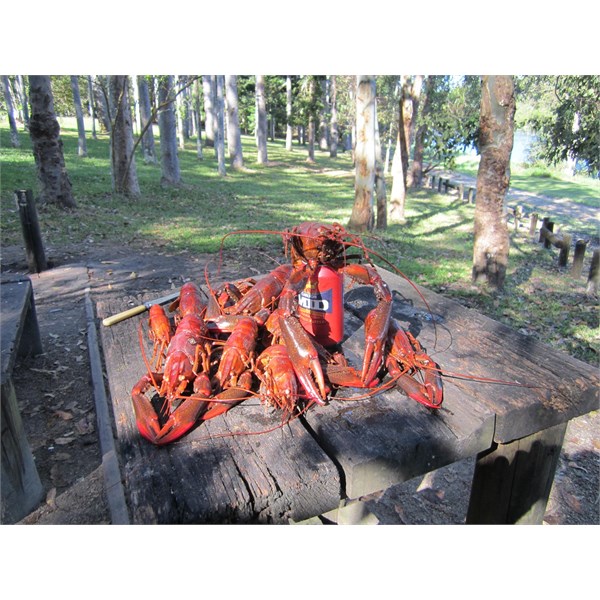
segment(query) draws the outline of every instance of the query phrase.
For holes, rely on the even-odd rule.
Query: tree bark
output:
[[[18,95],[20,100],[21,107],[24,126],[26,131],[29,131],[29,103],[26,84],[22,75],[17,75],[17,79],[16,79],[18,91]]]
[[[291,76],[288,75],[286,78],[286,151],[292,151],[292,140],[293,136],[292,117],[292,83]]]
[[[330,92],[331,96],[330,101],[331,114],[330,125],[330,157],[337,157],[338,144],[339,140],[338,118],[337,111],[337,79],[335,75],[332,75],[330,79]]]
[[[233,75],[229,75],[225,77],[226,91],[227,115],[227,125],[228,151],[232,169],[243,169],[243,157],[239,119],[238,95],[237,86],[237,76]]]
[[[2,79],[3,89],[7,108],[10,131],[11,143],[12,147],[16,148],[20,147],[20,144],[15,116],[15,113],[10,84],[9,77],[3,74]]]
[[[177,149],[177,142],[176,123],[173,105],[174,101],[173,76],[159,76],[158,95],[160,108],[158,117],[160,137],[161,165],[161,183],[164,185],[179,185],[181,182],[181,177]]]
[[[216,126],[215,102],[216,90],[216,81],[213,76],[202,75],[204,104],[205,118],[205,145],[208,147],[214,147]]]
[[[133,153],[134,146],[132,120],[129,99],[129,76],[110,76],[109,83],[109,90],[112,104],[115,110],[114,115],[114,120],[111,127],[111,155],[113,186],[114,192],[130,197],[136,197],[140,195],[140,190],[138,182],[135,160]]]
[[[503,287],[508,263],[509,245],[508,230],[503,212],[504,199],[510,182],[510,157],[513,145],[515,104],[514,83],[512,76],[483,76],[482,81],[482,93],[480,115],[480,135],[479,144],[481,155],[477,180],[474,234],[474,244],[472,278],[475,283],[486,281],[493,288],[500,291]]]
[[[355,154],[355,201],[349,223],[351,229],[361,232],[373,230],[374,222],[374,211],[373,207],[374,197],[375,169],[375,130],[376,108],[376,86],[374,77],[362,75],[358,77],[356,100],[356,128],[357,132]]]
[[[408,156],[408,152],[407,123],[408,121],[404,113],[407,106],[406,101],[406,95],[405,86],[403,84],[399,107],[398,130],[396,148],[392,162],[392,170],[393,180],[390,201],[390,219],[395,222],[401,223],[405,222],[405,208],[407,184]]]
[[[63,208],[76,208],[76,203],[72,193],[72,187],[65,166],[62,141],[60,137],[60,128],[54,110],[50,76],[29,76],[31,112],[30,123],[30,135],[41,189],[40,200],[42,204],[55,204]]]
[[[329,114],[328,83],[327,78],[324,78],[319,82],[321,90],[322,106],[320,113],[319,126],[319,146],[320,150],[325,151],[329,148],[329,123],[330,119]]]
[[[423,167],[424,145],[424,141],[427,130],[427,126],[423,120],[416,133],[413,157],[413,161],[411,169],[412,185],[415,187],[421,187],[423,180]],[[422,109],[422,117],[424,120],[431,110],[431,92],[434,86],[435,76],[429,75],[426,81],[425,97]]]
[[[387,207],[386,186],[384,174],[384,166],[382,156],[382,152],[377,115],[377,111],[375,111],[375,184],[374,182],[376,197],[377,214],[376,221],[376,228],[384,231],[387,227]]]
[[[194,86],[194,109],[196,113],[197,123],[197,158],[202,160],[203,156],[202,131],[201,106],[201,98],[200,83],[197,79]]]
[[[218,168],[218,172],[220,176],[226,176],[225,161],[225,149],[224,138],[225,134],[224,129],[224,76],[219,74],[216,78],[217,93],[216,98],[217,132],[215,141],[217,154]]]
[[[262,75],[256,75],[256,96],[257,118],[257,122],[256,126],[258,155],[257,162],[260,164],[266,164],[268,161],[267,146],[267,117],[266,108],[265,85],[265,77]]]
[[[89,102],[89,112],[91,117],[92,123],[92,137],[95,141],[97,139],[96,126],[95,124],[96,120],[95,107],[94,94],[94,90],[93,85],[92,78],[89,74],[87,77],[88,88]]]
[[[87,152],[84,120],[79,87],[78,76],[71,76],[71,85],[76,115],[76,119],[78,131],[78,155],[81,157],[87,157]]]
[[[155,141],[151,122],[152,114],[149,92],[148,83],[146,76],[137,76],[137,85],[139,98],[140,120],[141,130],[143,132],[141,143],[144,162],[147,164],[156,164],[157,162],[155,147]]]

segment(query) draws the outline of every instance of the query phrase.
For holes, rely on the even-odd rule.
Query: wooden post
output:
[[[542,522],[560,453],[567,424],[566,422],[506,444],[496,444],[493,448],[478,455],[474,474],[469,506],[466,520],[467,524],[538,524]]]
[[[560,250],[558,262],[559,266],[565,267],[567,265],[570,249],[572,237],[570,234],[563,234],[563,238],[560,246]]]
[[[435,189],[435,184],[436,176],[434,175],[432,175],[430,179],[430,185],[431,189]]]
[[[464,196],[464,185],[463,183],[459,183],[458,188],[458,196],[460,201],[462,201]]]
[[[33,195],[31,190],[15,190],[15,196],[16,204],[18,209],[24,238],[29,269],[30,273],[38,273],[47,269],[47,264]]]
[[[520,219],[522,218],[523,214],[523,210],[521,205],[517,205],[514,209],[513,211],[514,217],[514,228],[515,232],[517,232],[519,227]]]
[[[595,249],[593,255],[588,278],[586,292],[588,295],[597,294],[598,290],[598,285],[600,277],[600,249]]]
[[[573,259],[573,263],[572,267],[571,274],[573,278],[579,278],[582,272],[583,266],[584,257],[587,245],[588,242],[580,239],[576,241]]]
[[[530,226],[529,233],[532,238],[535,234],[537,227],[538,218],[538,214],[536,213],[532,213],[530,219]]]
[[[441,176],[438,179],[438,191],[440,194],[442,190],[443,180]]]
[[[544,218],[544,224],[540,233],[541,235],[542,240],[543,238],[544,248],[550,249],[551,247],[551,243],[547,236],[544,234],[542,234],[543,229],[545,229],[551,233],[553,232],[554,226],[554,222],[550,221],[548,218]]]
[[[470,204],[474,203],[475,199],[475,188],[471,187],[469,187],[468,192],[468,200],[469,204]]]

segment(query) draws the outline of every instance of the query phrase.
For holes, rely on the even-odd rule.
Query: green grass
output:
[[[254,138],[243,136],[245,170],[239,173],[228,169],[227,177],[219,177],[214,149],[205,148],[203,161],[197,158],[195,140],[190,140],[179,154],[183,185],[172,189],[160,185],[160,166],[144,164],[139,156],[136,163],[142,198],[132,200],[112,194],[108,136],[87,140],[89,157],[77,157],[77,131],[64,122],[62,132],[66,165],[79,208],[70,213],[51,207],[39,208],[39,218],[45,245],[56,248],[84,243],[90,240],[141,249],[150,246],[169,252],[218,253],[223,235],[236,229],[279,230],[305,220],[347,223],[352,209],[354,180],[349,152],[334,159],[316,149],[316,163],[308,163],[306,149],[295,145],[292,153],[286,152],[282,140],[268,143],[269,166],[257,165]],[[407,202],[405,225],[391,224],[386,231],[367,236],[365,242],[419,284],[442,293],[592,364],[597,364],[600,348],[598,304],[585,294],[585,276],[574,282],[557,264],[557,250],[544,250],[522,230],[511,233],[509,271],[504,292],[496,295],[470,285],[474,206],[424,188],[410,193]],[[28,135],[21,135],[21,149],[11,148],[7,125],[0,128],[1,153],[0,206],[2,246],[23,244],[13,193],[15,189],[37,189],[36,174]],[[225,247],[250,247],[281,256],[281,238],[256,234],[228,237]],[[596,183],[571,181],[573,196],[582,199]],[[521,175],[533,192],[540,181],[547,182],[552,178]]]

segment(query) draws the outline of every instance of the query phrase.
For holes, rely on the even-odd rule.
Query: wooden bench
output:
[[[380,271],[395,293],[394,317],[415,335],[444,371],[525,383],[539,388],[510,386],[444,377],[444,407],[433,412],[394,390],[367,400],[332,400],[326,407],[314,407],[304,416],[278,428],[281,416],[251,400],[200,426],[174,444],[160,449],[142,439],[137,430],[130,399],[131,389],[145,371],[138,343],[140,316],[100,330],[114,415],[119,459],[132,523],[296,523],[323,514],[341,523],[343,513],[356,506],[361,497],[472,456],[477,456],[467,523],[541,523],[568,421],[598,408],[598,374],[595,369],[439,295],[421,288],[433,314],[433,318],[415,291],[402,279],[384,270]],[[347,318],[344,351],[353,360],[362,355],[364,333],[361,320],[374,305],[372,289],[357,285],[346,293]],[[148,299],[137,297],[96,303],[100,320]],[[274,430],[258,435],[243,434],[270,429]]]
[[[2,523],[15,523],[32,511],[43,497],[43,489],[23,427],[13,383],[13,368],[17,357],[42,353],[42,347],[36,315],[31,280],[26,277],[3,278],[0,283],[1,299],[0,321],[1,355],[1,473]]]

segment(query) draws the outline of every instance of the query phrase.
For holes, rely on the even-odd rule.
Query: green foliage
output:
[[[449,168],[453,168],[456,157],[466,149],[477,144],[479,125],[480,97],[481,97],[479,77],[468,76],[458,80],[448,76],[433,76],[426,79],[430,86],[424,90],[429,97],[429,110],[427,114],[420,113],[419,124],[423,123],[427,126],[424,138],[425,150],[425,160],[436,165],[442,165]]]
[[[539,144],[536,150],[537,157],[554,165],[572,158],[583,162],[582,168],[591,174],[597,174],[600,170],[600,76],[561,76],[534,77],[531,82],[521,82],[522,94],[529,103],[535,102],[536,109],[525,110],[520,120],[532,129],[538,136]]]

